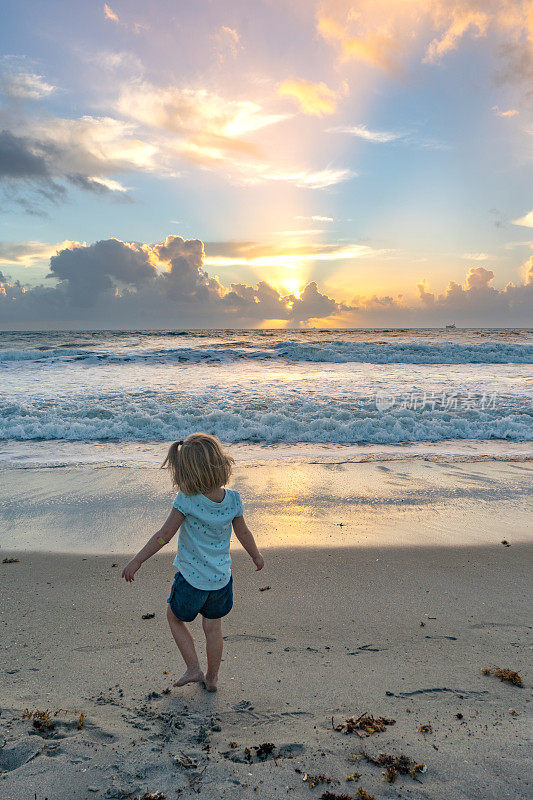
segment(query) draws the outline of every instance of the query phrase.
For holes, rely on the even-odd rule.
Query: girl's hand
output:
[[[264,560],[263,555],[259,554],[252,559],[257,571],[261,570],[264,566]]]
[[[122,577],[128,582],[132,582],[134,579],[134,574],[140,569],[141,563],[135,559],[132,559],[127,565],[124,569],[122,573]]]

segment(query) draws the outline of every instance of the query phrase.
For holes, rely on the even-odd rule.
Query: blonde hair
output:
[[[223,451],[221,444],[216,437],[203,433],[190,434],[184,441],[174,442],[169,448],[167,456],[161,467],[170,470],[173,485],[177,486],[185,495],[192,495],[209,492],[227,484],[231,475],[234,459]]]

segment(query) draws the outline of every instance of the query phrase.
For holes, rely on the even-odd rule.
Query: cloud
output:
[[[121,286],[131,287],[139,289],[155,278],[156,270],[149,262],[148,255],[145,249],[135,243],[125,243],[113,238],[97,242],[88,246],[73,246],[61,250],[50,259],[50,272],[46,278],[56,278],[65,289],[69,300],[75,306],[89,307],[95,303],[99,295]]]
[[[107,3],[105,3],[104,6],[104,14],[106,18],[110,20],[115,22],[119,22],[119,17]]]
[[[8,264],[30,266],[37,262],[48,261],[57,251],[79,245],[79,242],[66,240],[60,243],[49,245],[39,241],[17,242],[0,242],[0,264]]]
[[[51,148],[45,144],[30,140],[24,137],[15,136],[10,131],[4,130],[0,132],[0,179],[8,179],[49,178],[47,159],[51,153]]]
[[[404,295],[355,297],[351,304],[342,304],[322,292],[315,281],[308,282],[299,295],[279,289],[262,279],[255,286],[233,282],[228,288],[207,272],[202,240],[169,235],[163,243],[147,244],[108,239],[87,246],[70,243],[50,258],[50,277],[56,280],[55,286],[25,286],[19,281],[11,281],[2,273],[0,277],[0,327],[7,329],[74,327],[134,328],[201,327],[256,327],[266,322],[287,325],[313,324],[346,327],[361,325],[441,325],[452,320],[464,325],[527,325],[533,309],[533,256],[523,266],[523,283],[509,283],[501,290],[493,286],[494,272],[483,267],[470,267],[463,285],[452,280],[441,294],[433,292],[424,280],[418,284],[418,301],[408,301]]]
[[[78,119],[40,117],[20,124],[21,131],[0,130],[0,183],[5,204],[18,204],[30,213],[42,213],[42,202],[56,202],[65,198],[67,185],[100,194],[115,195],[127,200],[127,190],[114,176],[120,173],[154,169],[156,148],[135,138],[131,125],[108,117],[84,117]]]
[[[5,203],[20,205],[28,214],[37,214],[43,201],[52,203],[64,198],[66,191],[64,187],[54,179],[49,163],[54,157],[56,151],[51,143],[32,140],[26,137],[16,136],[9,131],[4,130],[0,132],[0,197]]]
[[[477,38],[486,36],[490,18],[486,12],[459,6],[448,8],[448,18],[444,24],[442,32],[428,44],[424,61],[429,62],[436,62],[445,54],[457,48],[460,40],[468,31]],[[437,25],[444,16],[439,8],[436,21]]]
[[[12,98],[36,100],[47,96],[56,91],[56,87],[46,82],[43,76],[34,73],[22,72],[8,72],[0,76],[0,93]]]
[[[517,225],[528,227],[533,227],[533,210],[525,214],[523,217],[522,217],[512,221],[512,224]]]
[[[333,222],[334,218],[333,217],[317,215],[307,216],[298,215],[295,219],[304,220],[309,220],[317,222]]]
[[[386,143],[397,142],[406,145],[412,145],[418,147],[436,150],[447,150],[450,146],[438,140],[420,136],[414,132],[400,132],[369,130],[365,124],[360,125],[346,126],[338,126],[327,130],[331,133],[342,133],[358,137],[364,140],[380,143]]]
[[[258,268],[281,266],[289,269],[313,262],[334,262],[354,259],[367,256],[389,253],[388,250],[377,250],[366,245],[359,245],[353,244],[344,246],[319,244],[308,244],[301,246],[281,248],[252,242],[236,242],[228,243],[223,247],[215,246],[218,251],[215,255],[206,256],[205,262],[209,267],[243,266]]]
[[[283,97],[289,97],[295,100],[304,113],[312,115],[321,116],[334,113],[337,106],[337,92],[331,89],[324,82],[314,83],[304,80],[285,80],[278,87],[278,94]]]
[[[373,131],[367,129],[366,125],[355,125],[357,126],[337,127],[329,130],[332,132],[336,132],[349,134],[370,141],[386,143],[402,138],[402,134],[385,131]]]
[[[221,64],[229,58],[236,58],[243,48],[240,40],[240,36],[237,30],[228,26],[222,25],[212,37],[214,42],[218,60]]]
[[[267,181],[275,181],[294,184],[298,187],[312,189],[321,189],[329,187],[357,176],[355,171],[343,168],[326,168],[318,170],[288,168],[284,169],[268,164],[256,164],[248,163],[242,174],[242,182],[251,184]]]
[[[491,285],[494,278],[494,272],[481,267],[473,267],[468,271],[464,286],[451,280],[443,294],[435,294],[427,291],[427,285],[423,282],[417,286],[422,304],[436,312],[443,311],[453,316],[460,315],[463,320],[466,314],[470,314],[475,318],[482,314],[487,321],[494,320],[494,324],[501,324],[502,312],[508,314],[507,324],[520,324],[514,317],[514,313],[524,313],[524,321],[533,310],[533,257],[527,262],[524,284],[517,286],[510,281],[503,290],[498,290]]]
[[[395,74],[402,74],[405,61],[413,55],[423,62],[431,64],[437,63],[457,48],[466,38],[485,38],[492,34],[497,37],[500,52],[510,62],[507,77],[523,78],[531,74],[533,27],[532,0],[487,0],[483,4],[477,0],[458,0],[452,4],[447,0],[411,0],[405,3],[394,0],[322,0],[317,4],[316,25],[318,34],[335,47],[342,61],[356,60]]]
[[[4,132],[0,141],[0,180],[7,185],[2,194],[3,205],[20,205],[29,213],[42,213],[46,203],[66,199],[68,187],[131,200],[121,175],[144,172],[176,178],[184,164],[221,172],[226,180],[238,185],[280,183],[316,190],[327,188],[355,176],[352,171],[332,164],[312,166],[294,158],[293,150],[285,152],[280,136],[262,131],[294,116],[273,106],[271,94],[263,101],[234,98],[200,87],[155,84],[143,79],[143,64],[129,53],[118,52],[90,55],[87,60],[106,72],[105,81],[111,85],[102,104],[103,114],[62,117],[46,113],[43,106],[15,104],[12,97],[43,98],[55,88],[34,71],[24,70],[21,59],[3,58],[4,75],[0,80],[0,92],[12,100],[4,105],[1,118]],[[239,46],[240,36],[234,28],[223,26],[217,32],[227,41]],[[109,18],[123,24],[110,6],[104,8]]]
[[[500,108],[496,105],[490,109],[498,116],[504,118],[509,118],[518,115],[519,111],[515,109],[504,110],[498,109]]]
[[[161,87],[140,81],[124,86],[120,92],[116,109],[121,115],[172,137],[166,139],[166,154],[179,155],[195,163],[210,165],[220,161],[231,162],[247,156],[260,156],[260,150],[257,144],[243,137],[288,118],[286,113],[267,113],[259,103],[246,100],[232,100],[204,89],[182,88],[173,86]]]
[[[479,253],[464,253],[462,257],[469,260],[478,261],[485,261],[489,259],[490,255],[486,253],[481,252]]]
[[[227,325],[231,320],[240,325],[258,325],[265,319],[274,318],[296,324],[339,308],[335,301],[322,294],[315,283],[308,283],[299,298],[293,294],[284,295],[263,280],[254,287],[236,283],[227,288],[204,270],[204,244],[198,239],[185,240],[178,236],[168,236],[164,243],[152,245],[122,242],[116,239],[103,240],[91,245],[69,246],[50,258],[50,277],[58,280],[55,287],[38,286],[27,289],[18,281],[11,283],[4,276],[0,288],[0,325],[39,323],[57,326],[75,319],[80,323],[109,325],[111,318],[114,326],[148,324],[152,326],[178,324]]]

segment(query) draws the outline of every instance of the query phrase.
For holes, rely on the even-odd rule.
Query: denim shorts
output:
[[[178,570],[175,575],[170,595],[167,602],[176,617],[185,622],[193,621],[199,612],[206,619],[218,619],[228,614],[233,604],[233,576],[224,587],[214,590],[201,590],[189,584]]]

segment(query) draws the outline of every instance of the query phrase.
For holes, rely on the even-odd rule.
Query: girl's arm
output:
[[[185,518],[183,514],[174,508],[172,508],[171,512],[162,527],[150,538],[146,544],[127,565],[122,572],[122,576],[128,583],[134,580],[134,575],[145,561],[157,552],[173,538]]]
[[[256,571],[262,569],[264,565],[264,559],[258,549],[253,536],[246,524],[243,516],[240,516],[233,519],[232,524],[236,536],[253,561],[256,567]]]

